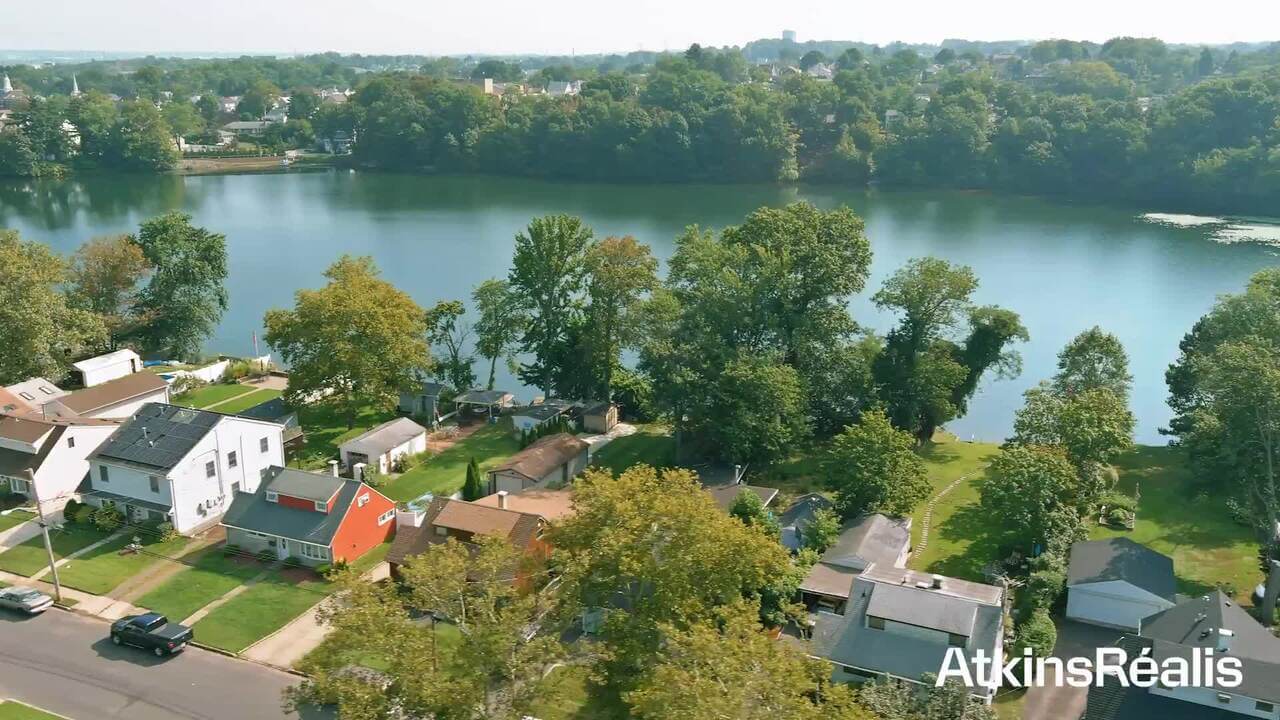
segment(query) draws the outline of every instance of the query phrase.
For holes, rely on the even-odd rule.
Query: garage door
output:
[[[1087,587],[1069,587],[1067,618],[1088,623],[1130,630],[1137,630],[1142,619],[1163,609],[1161,605],[1094,592]]]

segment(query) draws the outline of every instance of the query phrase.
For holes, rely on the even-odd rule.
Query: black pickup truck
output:
[[[117,645],[130,645],[151,651],[159,658],[182,650],[193,637],[193,630],[183,625],[169,622],[165,616],[157,613],[126,616],[114,622],[111,627],[110,636],[112,642]]]

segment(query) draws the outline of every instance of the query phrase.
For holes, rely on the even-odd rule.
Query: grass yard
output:
[[[912,569],[935,572],[965,579],[982,580],[981,568],[996,557],[998,545],[990,535],[990,518],[985,517],[978,507],[979,497],[977,480],[982,476],[984,466],[999,449],[996,444],[962,442],[951,436],[939,436],[938,440],[921,452],[932,489],[930,499],[960,478],[966,478],[940,498],[934,507],[927,547],[922,551],[914,551],[908,565]],[[913,515],[912,542],[914,549],[919,547],[928,501],[919,505]]]
[[[196,556],[184,559],[193,566],[181,571],[159,586],[137,599],[133,604],[164,614],[175,621],[180,621],[192,615],[195,611],[213,601],[262,571],[263,566],[255,562],[236,562],[224,556],[221,545],[198,552]]]
[[[510,422],[505,419],[496,424],[487,425],[416,467],[381,487],[380,491],[395,501],[410,501],[428,492],[439,494],[450,494],[461,488],[465,480],[467,463],[475,457],[482,473],[498,465],[520,449],[518,439],[514,436]]]
[[[1240,603],[1249,605],[1252,587],[1263,579],[1257,560],[1258,545],[1248,527],[1234,521],[1221,494],[1209,494],[1192,486],[1193,479],[1182,451],[1175,448],[1142,446],[1115,463],[1119,474],[1118,490],[1133,495],[1136,487],[1140,497],[1135,528],[1132,532],[1101,527],[1092,528],[1091,537],[1095,539],[1124,535],[1173,558],[1180,593],[1200,595],[1216,587],[1228,588]]]
[[[178,396],[173,399],[175,404],[201,409],[251,391],[252,387],[236,384],[219,383],[204,386]]]
[[[0,720],[65,720],[63,716],[52,714],[13,700],[0,701]]]
[[[675,443],[668,427],[658,424],[639,425],[636,433],[614,439],[592,456],[592,465],[608,469],[615,473],[619,473],[636,464],[642,463],[659,468],[669,467],[675,464]]]
[[[311,672],[323,669],[331,670],[351,665],[356,665],[384,672],[390,667],[390,663],[385,656],[378,653],[355,650],[339,651],[334,633],[330,634],[322,643],[297,662],[293,668],[303,672]],[[435,628],[437,658],[447,658],[461,640],[461,633],[455,625],[438,621]],[[423,628],[429,632],[431,627],[425,622]]]
[[[269,576],[215,609],[193,626],[196,641],[237,653],[282,627],[320,601],[337,587],[305,571],[273,571]],[[296,581],[295,575],[311,575],[310,579]]]
[[[16,509],[7,513],[0,515],[0,532],[11,529],[36,517],[36,514],[23,510]]]
[[[610,699],[602,698],[592,692],[587,666],[564,666],[553,670],[549,679],[554,698],[533,704],[530,714],[543,720],[620,720],[628,716],[627,708]]]
[[[48,566],[47,554],[41,537],[37,536],[0,554],[0,570],[26,576],[30,576]],[[60,559],[105,538],[108,534],[93,528],[69,525],[63,529],[49,533],[55,557]]]
[[[122,535],[83,555],[71,560],[58,568],[60,581],[66,586],[97,595],[106,594],[131,577],[157,563],[170,562],[163,558],[176,558],[192,540],[182,537],[162,543],[155,537],[148,538],[145,533],[139,533],[146,552],[122,555],[118,551],[132,541],[133,533],[126,531]]]
[[[383,422],[398,417],[393,412],[371,408],[362,409],[357,415],[353,427],[348,428],[346,420],[335,407],[325,405],[303,407],[299,411],[299,420],[305,432],[305,445],[291,462],[294,466],[306,469],[323,469],[329,459],[337,458],[339,445],[346,440],[357,436]]]
[[[273,389],[259,389],[246,395],[231,400],[212,408],[216,412],[229,414],[241,412],[262,403],[280,396],[283,392]]]

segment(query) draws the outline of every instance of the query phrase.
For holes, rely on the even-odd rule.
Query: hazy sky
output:
[[[228,0],[184,3],[179,0],[0,0],[0,49],[144,51],[295,52],[324,51],[421,54],[618,52],[683,48],[693,42],[717,46],[779,36],[783,28],[796,30],[800,39],[845,39],[881,43],[892,41],[937,42],[945,38],[1008,39],[1060,37],[1101,41],[1116,35],[1156,36],[1174,43],[1280,40],[1280,0],[1057,0],[655,0],[491,0],[473,3],[454,0]]]

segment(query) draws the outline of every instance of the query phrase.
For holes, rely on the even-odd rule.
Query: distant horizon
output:
[[[113,0],[109,12],[82,0],[46,0],[8,9],[3,19],[14,52],[78,52],[181,56],[339,54],[451,56],[480,55],[562,56],[674,51],[696,43],[714,47],[739,46],[753,39],[780,37],[784,29],[794,30],[802,42],[820,37],[882,45],[895,43],[939,45],[943,40],[970,37],[1061,38],[1099,42],[1118,36],[1157,37],[1170,44],[1215,45],[1272,41],[1260,35],[1280,26],[1280,4],[1270,0],[1218,0],[1209,17],[1199,10],[1181,10],[1153,1],[1076,0],[1068,12],[1035,12],[1022,0],[975,0],[964,4],[933,0],[879,7],[870,13],[855,4],[821,0],[797,0],[782,8],[765,0],[634,0],[624,6],[604,7],[589,0],[545,0],[535,6],[513,0],[498,0],[481,8],[406,0],[370,0],[358,6],[338,0],[282,0],[253,7],[253,20],[234,12],[199,17],[198,25],[181,23],[166,0]]]

